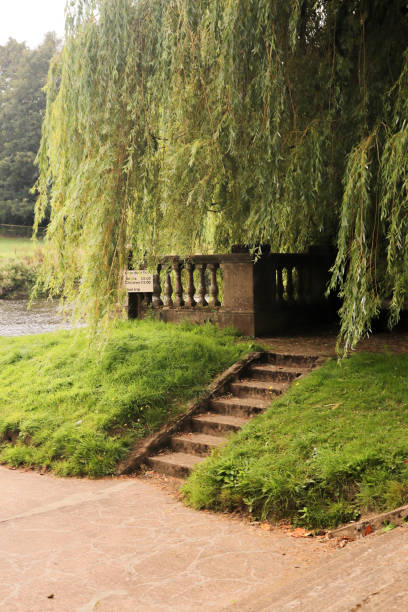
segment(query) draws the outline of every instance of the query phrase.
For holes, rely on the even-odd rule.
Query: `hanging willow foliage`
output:
[[[108,314],[120,295],[120,272],[126,264],[126,245],[131,245],[135,261],[153,260],[162,254],[225,251],[234,243],[256,244],[269,243],[273,250],[299,252],[312,245],[337,245],[338,253],[331,284],[343,297],[341,336],[347,350],[369,329],[371,319],[387,300],[394,323],[407,297],[408,275],[408,100],[408,6],[406,0],[120,0],[72,0],[67,4],[66,45],[51,67],[47,88],[48,101],[39,160],[41,173],[38,185],[37,223],[50,204],[52,213],[42,280],[50,291],[76,301],[78,314],[88,313],[95,322]]]

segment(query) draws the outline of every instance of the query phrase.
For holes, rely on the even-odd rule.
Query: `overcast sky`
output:
[[[9,37],[14,38],[19,42],[25,41],[31,48],[38,46],[43,40],[45,33],[51,31],[55,31],[60,38],[64,33],[64,14],[65,0],[0,0],[0,45],[4,45],[7,41]]]

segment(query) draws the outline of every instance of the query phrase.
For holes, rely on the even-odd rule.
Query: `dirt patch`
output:
[[[337,336],[335,331],[331,331],[319,334],[284,336],[273,336],[265,338],[256,338],[255,343],[279,352],[293,354],[316,355],[327,357],[336,356],[336,346]],[[408,353],[408,331],[403,331],[395,330],[390,332],[378,332],[359,342],[354,352],[368,352],[377,353],[381,352],[404,353]]]
[[[20,434],[20,430],[17,428],[13,430],[8,430],[3,434],[0,437],[0,443],[10,443],[14,446],[16,443],[18,439]]]

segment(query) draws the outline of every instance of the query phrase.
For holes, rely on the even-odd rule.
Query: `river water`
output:
[[[69,329],[73,326],[67,321],[63,321],[58,312],[58,303],[44,300],[39,300],[35,302],[29,310],[27,310],[28,300],[4,300],[0,299],[0,336],[17,336],[54,331],[60,329]]]

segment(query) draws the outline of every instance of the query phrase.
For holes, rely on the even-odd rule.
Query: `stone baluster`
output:
[[[284,289],[282,273],[282,269],[279,265],[277,268],[277,293],[278,301],[283,301]]]
[[[157,273],[153,275],[153,289],[152,304],[154,308],[159,308],[163,306],[163,303],[161,299],[161,290],[160,277],[161,265],[160,263],[157,267]]]
[[[173,269],[175,273],[175,287],[174,291],[175,295],[174,306],[176,307],[180,307],[184,306],[183,291],[181,276],[181,269],[182,265],[176,258],[173,262]]]
[[[188,281],[187,298],[185,304],[188,307],[192,308],[196,306],[196,303],[194,298],[195,294],[194,275],[195,264],[191,261],[187,261],[186,266],[188,277]]]
[[[165,279],[164,292],[164,305],[169,308],[173,307],[173,302],[172,297],[173,291],[170,273],[170,270],[167,270]]]
[[[212,307],[218,307],[222,305],[218,299],[219,289],[217,279],[217,270],[220,264],[216,263],[213,263],[209,264],[209,268],[210,272],[211,280],[209,291],[210,299],[209,297],[209,302]]]
[[[287,282],[286,289],[287,297],[289,302],[293,302],[294,296],[294,288],[293,284],[292,267],[290,266],[286,268],[287,272]]]
[[[198,290],[199,298],[198,305],[203,307],[208,305],[206,299],[205,300],[206,292],[206,277],[205,279],[206,264],[201,264],[198,266],[199,270],[199,285]]]

